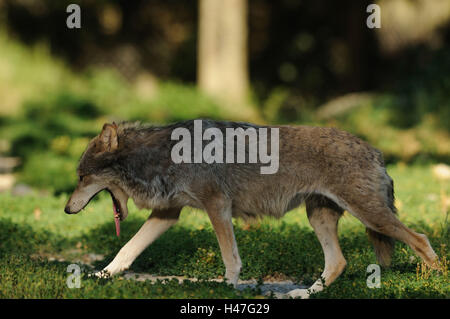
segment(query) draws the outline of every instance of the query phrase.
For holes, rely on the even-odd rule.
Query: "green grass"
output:
[[[67,276],[66,267],[74,260],[88,253],[104,254],[106,259],[95,263],[96,270],[106,266],[143,223],[150,212],[138,209],[129,201],[130,215],[122,225],[122,233],[119,239],[115,235],[111,200],[107,194],[102,194],[79,215],[67,215],[62,211],[68,195],[50,196],[40,194],[24,197],[16,197],[3,193],[0,197],[0,298],[249,298],[262,297],[257,289],[239,292],[222,283],[202,281],[179,284],[175,280],[159,283],[129,281],[119,276],[109,280],[90,279],[84,271],[80,289],[69,289],[66,284]],[[340,222],[340,242],[348,264],[344,273],[328,288],[313,298],[450,298],[450,284],[447,273],[437,272],[416,273],[419,261],[410,248],[401,243],[397,244],[392,266],[381,271],[381,289],[369,289],[366,285],[366,266],[376,262],[373,250],[367,239],[364,226],[347,212]],[[303,207],[288,213],[282,220],[266,219],[250,227],[240,220],[235,221],[236,236],[243,264],[241,279],[276,277],[286,277],[307,284],[312,283],[320,274],[323,269],[323,257],[321,248],[307,220]],[[181,275],[203,279],[216,278],[225,272],[215,235],[205,213],[185,208],[178,223],[161,237],[140,256],[131,267],[132,271],[164,275]],[[391,166],[388,170],[395,182],[399,217],[407,225],[417,231],[425,233],[440,256],[450,260],[449,246],[450,240],[448,209],[449,183],[436,180],[432,175],[431,166]],[[48,261],[50,256],[66,259],[64,261]]]

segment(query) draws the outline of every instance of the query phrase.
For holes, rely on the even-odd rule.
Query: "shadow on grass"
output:
[[[282,223],[278,226],[262,225],[256,229],[246,230],[236,227],[236,237],[243,265],[240,279],[291,279],[309,284],[318,278],[324,267],[323,251],[312,229]],[[212,228],[194,229],[178,225],[170,229],[141,254],[132,265],[130,271],[143,272],[164,276],[174,275],[207,279],[221,277],[225,271],[217,241]],[[120,239],[115,236],[113,223],[104,223],[77,237],[69,239],[44,231],[37,232],[27,225],[20,225],[4,219],[0,221],[0,256],[29,255],[39,253],[59,253],[82,246],[81,253],[92,253],[104,255],[104,259],[93,264],[96,269],[101,269],[111,262],[120,249],[140,228],[144,221],[137,218],[131,218],[123,223]],[[340,242],[344,255],[349,263],[345,275],[349,279],[364,272],[369,264],[376,263],[375,256],[366,236],[363,232],[347,232],[340,235]],[[411,261],[412,251],[401,243],[397,243],[391,271],[415,272],[417,263]],[[437,251],[443,238],[439,236],[435,238],[430,238]],[[422,224],[420,229],[430,233],[431,229]]]
[[[62,249],[70,247],[70,241],[64,238],[47,231],[42,231],[36,232],[31,226],[24,224],[20,225],[11,221],[8,219],[0,219],[0,255],[19,254],[29,254],[40,251],[59,251]]]
[[[30,255],[42,252],[59,253],[81,245],[84,253],[93,253],[105,255],[105,259],[95,264],[96,269],[100,269],[108,264],[119,250],[134,234],[142,224],[144,220],[130,219],[123,223],[123,232],[120,238],[115,237],[113,223],[106,223],[92,229],[76,238],[67,239],[46,231],[36,231],[26,224],[20,225],[5,219],[0,219],[0,265],[3,270],[0,274],[0,279],[4,284],[0,291],[0,295],[11,296],[11,291],[15,291],[15,296],[28,296],[48,298],[61,297],[86,297],[77,291],[68,292],[65,285],[66,267],[71,262],[50,262],[44,259],[31,259]],[[319,243],[311,229],[282,223],[278,226],[262,225],[255,229],[246,230],[236,227],[236,235],[243,264],[241,279],[272,279],[278,280],[291,279],[309,286],[318,277],[323,269],[323,254]],[[414,254],[403,244],[397,244],[392,268],[382,270],[383,280],[390,289],[368,291],[365,284],[367,276],[366,269],[369,264],[376,263],[373,251],[364,232],[346,232],[340,235],[341,246],[349,264],[340,278],[328,289],[317,297],[337,298],[348,297],[362,298],[365,296],[373,298],[424,297],[445,297],[446,293],[442,281],[439,277],[432,277],[433,285],[415,279],[416,262],[411,262],[410,258]],[[225,271],[215,235],[210,227],[201,230],[189,228],[178,225],[164,234],[139,256],[132,266],[130,271],[151,273],[162,276],[177,275],[202,279],[216,278],[223,275]],[[115,278],[111,283],[105,281],[104,285],[109,292],[105,295],[95,281],[86,282],[92,296],[106,296],[115,297],[116,286],[124,285],[127,293],[141,293],[146,296],[150,293],[157,297],[160,293],[157,287],[151,288],[141,283],[122,283]],[[221,287],[215,283],[187,284],[197,298],[197,287],[204,287],[199,290],[207,295],[205,287]],[[174,296],[185,296],[185,289],[177,290],[174,283],[173,290]],[[432,243],[439,244],[444,238],[440,235],[435,237],[430,237]],[[424,225],[420,225],[423,231],[430,234],[432,230]],[[225,293],[234,294],[233,290],[223,288]]]

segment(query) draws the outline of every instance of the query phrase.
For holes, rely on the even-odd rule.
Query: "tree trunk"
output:
[[[245,117],[251,116],[253,111],[247,101],[248,87],[247,38],[247,0],[199,0],[199,30],[197,70],[198,78],[198,84],[201,90],[218,99],[227,107],[230,115],[239,114]]]

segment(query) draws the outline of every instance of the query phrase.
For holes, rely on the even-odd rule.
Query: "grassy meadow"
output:
[[[225,272],[215,235],[205,213],[185,208],[178,223],[143,252],[129,270],[136,272],[143,272],[158,275],[175,275],[200,278],[198,282],[185,282],[181,285],[175,280],[154,283],[128,280],[120,275],[110,279],[89,279],[87,274],[108,264],[119,250],[144,222],[150,212],[138,210],[130,200],[130,216],[122,224],[122,233],[119,239],[115,235],[111,201],[108,194],[102,194],[78,215],[67,215],[62,211],[68,196],[64,193],[56,196],[39,193],[22,197],[0,193],[0,298],[264,298],[258,288],[238,291],[223,283],[206,280],[221,277]],[[409,247],[401,243],[397,243],[392,266],[381,271],[381,288],[369,289],[366,284],[367,276],[366,269],[369,264],[376,263],[375,256],[361,223],[346,212],[340,222],[339,233],[341,246],[348,263],[346,270],[334,284],[312,298],[450,298],[450,283],[448,277],[448,266],[450,237],[448,215],[450,183],[440,181],[433,176],[431,166],[413,166],[397,165],[389,167],[388,171],[395,181],[399,218],[407,225],[415,230],[426,234],[445,265],[443,272],[431,271],[425,268]],[[321,247],[307,220],[304,207],[289,212],[282,220],[267,219],[249,226],[240,220],[235,221],[236,236],[243,264],[241,279],[255,278],[261,281],[271,279],[288,279],[307,285],[311,284],[320,274],[323,269],[323,257]],[[68,275],[67,266],[74,262],[80,263],[82,269],[81,288],[68,289],[66,282]],[[87,254],[96,254],[105,258],[95,261],[92,268],[81,263]]]

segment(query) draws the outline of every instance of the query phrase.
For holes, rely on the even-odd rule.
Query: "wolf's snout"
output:
[[[66,214],[73,214],[73,212],[71,211],[69,206],[67,206],[69,205],[65,206],[64,211]]]

